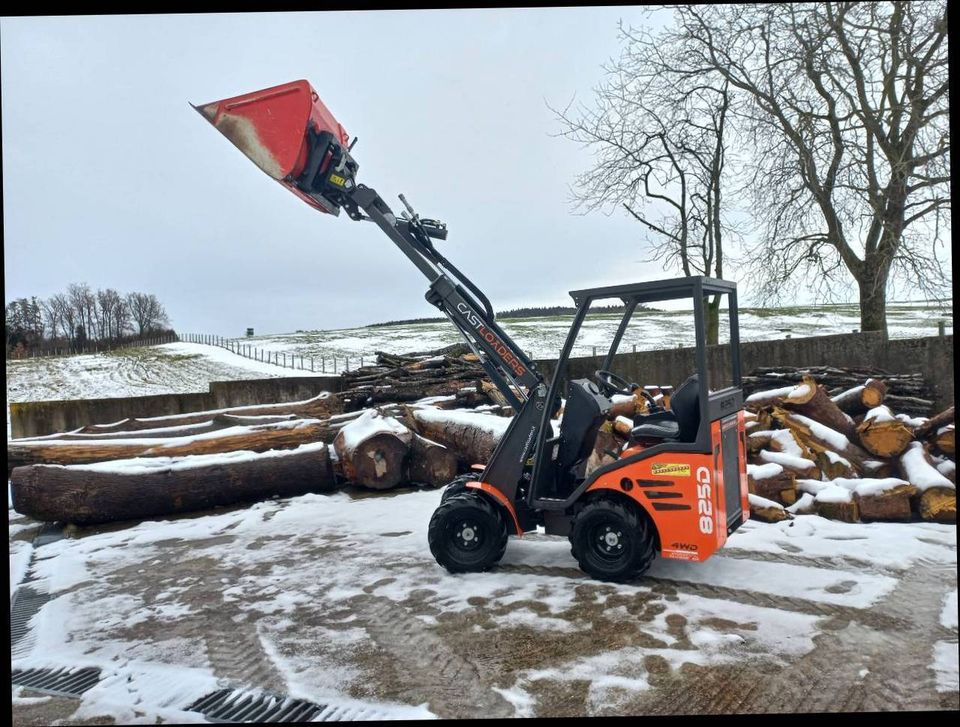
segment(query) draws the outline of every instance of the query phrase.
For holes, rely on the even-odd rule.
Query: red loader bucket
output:
[[[340,209],[328,200],[307,194],[299,188],[312,151],[309,130],[314,131],[314,136],[329,134],[332,142],[346,148],[349,135],[322,102],[316,92],[305,79],[273,87],[193,107],[200,113],[261,169],[302,199],[321,211],[337,214]],[[321,161],[317,170],[310,170],[312,174],[323,173],[329,165],[329,157]]]

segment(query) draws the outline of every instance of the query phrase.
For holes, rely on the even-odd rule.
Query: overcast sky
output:
[[[376,188],[396,211],[402,191],[422,215],[445,220],[451,231],[444,252],[486,292],[496,308],[569,302],[568,289],[676,276],[646,259],[643,230],[623,215],[572,214],[568,184],[591,163],[589,153],[555,134],[560,128],[546,104],[563,107],[574,95],[587,102],[602,75],[601,64],[618,53],[617,20],[637,25],[649,22],[640,7],[537,9],[442,10],[141,16],[4,18],[0,21],[5,297],[50,296],[72,282],[157,293],[177,330],[239,335],[250,325],[260,333],[333,328],[437,313],[424,301],[425,279],[376,227],[315,212],[261,172],[189,107],[300,78],[308,79],[357,143],[360,181]]]

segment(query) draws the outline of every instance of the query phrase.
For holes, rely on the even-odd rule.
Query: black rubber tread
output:
[[[487,571],[499,562],[505,551],[508,539],[508,534],[505,521],[498,509],[483,495],[466,490],[449,497],[439,505],[431,518],[428,528],[428,542],[431,552],[438,563],[452,573]],[[492,535],[479,558],[472,563],[457,559],[447,543],[446,520],[457,513],[470,512],[472,516],[486,521],[487,527]]]
[[[656,533],[648,519],[639,515],[632,508],[610,499],[602,498],[590,502],[574,517],[568,537],[571,543],[571,552],[582,570],[593,578],[605,581],[621,582],[631,580],[638,577],[648,569],[656,557]],[[598,519],[610,519],[621,522],[630,535],[631,552],[615,564],[606,564],[591,555],[586,543],[589,526]]]
[[[452,481],[446,486],[441,495],[441,503],[445,502],[450,496],[468,491],[465,483],[478,480],[479,476],[474,474],[460,475]]]

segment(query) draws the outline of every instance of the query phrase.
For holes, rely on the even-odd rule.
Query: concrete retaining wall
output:
[[[323,391],[340,391],[340,376],[303,376],[250,380],[211,382],[208,392],[97,399],[10,403],[11,436],[15,438],[37,436],[73,430],[89,424],[107,424],[127,418],[162,416],[238,406],[295,401],[312,398]]]

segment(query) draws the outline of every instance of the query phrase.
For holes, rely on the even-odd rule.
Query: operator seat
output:
[[[569,382],[565,409],[560,425],[558,454],[556,459],[557,475],[557,494],[564,496],[572,489],[577,480],[577,469],[586,462],[593,450],[599,430],[605,420],[611,405],[610,400],[601,393],[596,383],[588,379],[576,379]]]
[[[671,398],[671,410],[639,417],[644,420],[631,430],[630,437],[631,441],[655,439],[684,442],[695,441],[700,423],[699,392],[699,381],[698,374],[693,374],[684,381]]]

